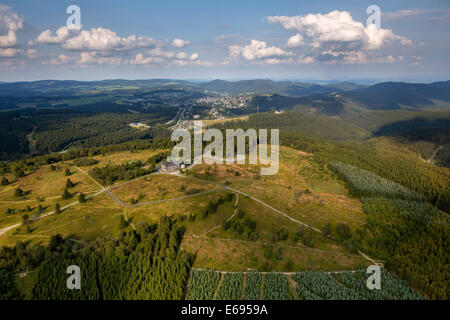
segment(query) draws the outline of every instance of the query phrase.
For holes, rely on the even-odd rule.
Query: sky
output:
[[[164,1],[146,0],[85,0],[81,1],[69,0],[0,0],[0,81],[26,81],[46,79],[65,80],[140,79],[163,78],[199,80],[225,79],[229,80],[261,78],[319,81],[347,80],[363,82],[390,81],[429,82],[450,79],[450,0],[398,0],[394,1],[334,0],[297,1],[283,0],[270,1],[252,0],[168,0]],[[72,19],[74,11],[66,12],[70,5],[78,6],[80,12],[79,19]],[[378,9],[367,11],[374,4]],[[80,21],[79,28],[72,23]]]

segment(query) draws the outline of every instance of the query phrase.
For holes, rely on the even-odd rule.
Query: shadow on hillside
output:
[[[412,119],[390,123],[383,126],[374,132],[374,136],[392,135],[397,134],[408,133],[408,137],[415,138],[412,140],[425,140],[430,141],[438,135],[441,136],[447,136],[447,139],[450,135],[450,118],[445,118],[427,119],[423,117],[417,117]]]

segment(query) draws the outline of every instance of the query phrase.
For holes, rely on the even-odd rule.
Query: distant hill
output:
[[[344,93],[344,97],[351,99],[364,105],[367,109],[376,110],[393,110],[405,108],[428,108],[437,107],[443,102],[449,106],[450,100],[450,81],[426,84],[395,82],[385,82],[364,88],[360,88]]]
[[[277,94],[267,95],[259,95],[254,97],[248,107],[250,112],[262,112],[276,110],[293,110],[300,111],[304,113],[318,114],[332,116],[337,116],[346,111],[343,102],[338,93],[334,93],[330,94],[314,94],[302,97],[297,97],[285,96]]]
[[[291,96],[303,96],[311,94],[336,92],[355,89],[360,87],[359,85],[351,83],[345,82],[333,84],[323,85],[308,83],[284,81],[260,80],[244,80],[232,82],[221,80],[215,80],[208,82],[199,84],[198,86],[203,89],[209,91],[231,94],[253,93],[260,94],[274,93]]]
[[[313,94],[337,92],[356,89],[362,87],[353,83],[345,82],[324,85],[287,81],[258,80],[245,80],[232,82],[223,80],[215,80],[208,82],[200,83],[196,83],[183,80],[161,79],[137,80],[126,80],[116,79],[114,80],[91,81],[55,80],[44,80],[28,82],[0,83],[0,96],[35,96],[43,93],[50,94],[66,94],[71,91],[76,90],[99,90],[109,88],[123,88],[139,90],[140,89],[176,87],[176,89],[203,92],[207,92],[210,94],[234,94],[254,93],[258,94],[275,93],[290,96],[304,96]]]

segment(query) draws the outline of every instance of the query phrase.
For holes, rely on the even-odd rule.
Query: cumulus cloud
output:
[[[210,61],[203,61],[199,60],[195,59],[197,60],[175,60],[171,63],[172,65],[181,66],[193,66],[191,65],[198,66],[209,67],[214,65],[214,63]]]
[[[41,44],[61,44],[65,42],[69,37],[70,36],[72,31],[65,26],[63,26],[56,30],[55,35],[52,35],[52,31],[49,29],[42,32],[39,35],[34,41],[30,41],[28,45]]]
[[[66,55],[62,54],[61,54],[56,57],[49,60],[51,61],[44,61],[43,64],[45,65],[50,64],[55,65],[59,65],[68,64],[72,62],[72,59]]]
[[[191,61],[195,61],[199,59],[199,55],[198,53],[194,53],[190,55],[190,59]]]
[[[200,55],[197,53],[188,54],[184,52],[180,52],[176,54],[172,53],[174,52],[165,51],[159,48],[148,51],[146,55],[139,53],[132,59],[126,62],[133,65],[152,65],[161,64],[182,66],[191,65],[209,65],[209,63],[199,60]]]
[[[38,57],[38,53],[36,49],[31,48],[27,50],[26,49],[26,54],[27,58],[31,59],[35,59],[34,58]]]
[[[231,58],[235,58],[239,56],[241,56],[240,55],[242,51],[242,47],[238,45],[231,45],[229,46],[228,47],[229,51],[229,55]]]
[[[297,34],[289,38],[286,44],[287,47],[291,48],[298,47],[304,44],[304,40],[302,35],[298,33]]]
[[[253,61],[257,59],[283,57],[295,55],[292,53],[284,50],[278,47],[272,46],[267,46],[267,43],[264,41],[260,41],[252,39],[249,45],[242,47],[237,45],[233,45],[229,46],[229,55],[233,58],[237,57],[241,55],[248,61]]]
[[[270,23],[279,24],[284,28],[288,30],[293,30],[310,38],[312,47],[318,49],[331,49],[343,51],[345,50],[349,51],[361,49],[373,50],[380,49],[383,45],[393,42],[398,42],[404,45],[410,44],[411,41],[403,37],[396,35],[389,29],[377,29],[374,23],[366,27],[363,23],[354,20],[348,11],[333,11],[327,14],[310,14],[303,16],[271,16],[267,18]]]
[[[365,63],[392,62],[394,58],[390,56],[385,57],[371,52],[377,52],[388,44],[397,43],[404,46],[412,45],[411,40],[395,34],[389,29],[377,28],[375,24],[366,25],[353,19],[349,12],[345,11],[333,11],[326,14],[313,14],[293,16],[271,16],[266,19],[271,23],[280,25],[285,29],[298,32],[288,40],[286,46],[292,48],[305,45],[305,37],[309,40],[307,44],[315,53],[315,57],[299,57],[298,63],[310,63],[315,61],[330,62],[355,63]]]
[[[176,58],[180,60],[184,60],[188,58],[188,55],[184,52],[178,52],[180,53],[176,54]]]
[[[30,41],[28,45],[43,44],[59,44],[64,49],[68,51],[80,51],[80,56],[79,60],[71,59],[65,55],[61,55],[46,62],[46,64],[63,64],[71,62],[81,65],[111,65],[128,64],[132,65],[173,64],[177,61],[182,61],[187,62],[182,64],[202,64],[205,62],[199,61],[199,53],[173,52],[165,48],[170,45],[179,48],[187,46],[189,41],[181,39],[175,39],[171,42],[157,40],[147,37],[139,37],[132,35],[121,37],[115,32],[109,29],[100,27],[82,31],[78,30],[73,31],[64,26],[53,32],[49,29],[42,32],[39,35],[34,41]],[[2,53],[10,55],[12,51]],[[138,49],[148,49],[144,52]]]
[[[401,61],[405,58],[402,56],[395,57],[391,55],[385,56],[376,53],[370,52],[353,51],[344,53],[330,51],[326,51],[319,54],[316,58],[319,61],[328,63],[333,64],[339,63],[346,64],[356,64],[379,63],[391,63]]]
[[[316,62],[317,61],[313,58],[315,57],[309,56],[301,55],[297,58],[297,62],[300,64],[308,64]]]
[[[291,58],[282,59],[278,58],[269,58],[261,61],[262,63],[267,64],[273,64],[271,65],[278,64],[283,64],[292,63],[293,61],[293,59]]]
[[[179,48],[182,48],[190,44],[191,43],[187,40],[179,39],[175,38],[177,39],[173,39],[172,44],[172,46]]]
[[[142,54],[137,54],[135,58],[129,61],[131,63],[129,64],[138,65],[143,65],[158,64],[163,62],[165,60],[157,56],[152,56],[146,57]]]
[[[14,12],[8,6],[0,4],[0,48],[11,48],[16,46],[18,43],[17,31],[24,29],[24,18],[18,15]],[[2,51],[3,56],[10,57],[15,55],[14,50],[12,49],[6,49]]]
[[[123,59],[120,57],[114,57],[104,56],[100,54],[97,52],[81,52],[80,54],[80,58],[77,62],[78,64],[83,65],[119,65],[122,63]]]
[[[19,51],[18,49],[14,48],[0,48],[0,57],[9,58],[16,56],[16,55]]]
[[[85,51],[97,51],[120,50],[130,50],[138,48],[145,48],[156,47],[159,43],[151,38],[143,37],[136,37],[135,35],[131,35],[125,38],[119,36],[111,30],[99,27],[100,28],[92,28],[89,30],[85,30],[76,36],[66,40],[62,47],[68,50]]]
[[[149,55],[153,57],[158,57],[170,59],[174,57],[175,55],[175,53],[171,51],[166,51],[159,47],[158,47],[148,51],[148,55]]]

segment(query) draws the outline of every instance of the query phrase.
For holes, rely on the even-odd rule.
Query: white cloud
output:
[[[166,51],[159,47],[149,50],[148,53],[149,55],[155,57],[160,57],[170,59],[174,57],[175,55],[175,53],[170,51]]]
[[[389,29],[377,29],[373,23],[367,27],[362,23],[354,20],[348,11],[333,11],[326,14],[309,14],[305,16],[271,16],[267,18],[270,23],[276,23],[288,30],[293,30],[310,38],[312,47],[316,49],[343,51],[349,51],[365,49],[366,50],[376,50],[389,43],[394,42],[398,42],[404,45],[411,44],[411,41],[403,37],[396,35]]]
[[[131,60],[130,59],[130,64],[137,65],[143,65],[158,64],[164,62],[164,59],[160,58],[161,57],[154,56],[146,57],[141,54],[137,54],[135,58]]]
[[[7,35],[1,36],[0,37],[0,47],[13,47],[17,45],[17,35],[15,31],[9,30]]]
[[[235,33],[233,34],[225,34],[214,37],[214,41],[225,41],[227,40],[241,37],[241,35],[239,34]]]
[[[43,64],[45,65],[49,64],[56,65],[60,65],[67,64],[72,62],[72,59],[66,55],[62,54],[61,54],[54,58],[53,58],[49,61],[44,61]]]
[[[269,58],[261,61],[262,63],[269,64],[284,64],[291,63],[293,62],[292,58],[285,59],[275,58]]]
[[[178,66],[193,66],[191,65],[198,66],[209,67],[214,65],[214,63],[210,61],[192,60],[174,60],[171,64]]]
[[[180,53],[176,54],[176,58],[180,60],[184,60],[188,58],[188,55],[184,52],[178,52]]]
[[[0,34],[2,34],[0,37],[0,48],[8,48],[16,46],[18,44],[17,33],[20,29],[21,31],[24,27],[24,18],[18,15],[12,11],[10,7],[0,4]],[[10,56],[13,50],[2,51],[5,56]]]
[[[52,35],[52,31],[49,29],[44,31],[40,33],[36,40],[32,41],[29,42],[29,45],[38,44],[61,44],[65,42],[69,37],[71,34],[71,30],[70,30],[65,26],[63,26],[56,30],[56,35],[54,36]]]
[[[96,52],[81,52],[80,56],[80,60],[76,62],[81,65],[119,65],[122,63],[123,59],[120,57],[110,57],[101,55]]]
[[[240,55],[242,51],[242,47],[238,45],[231,45],[229,46],[228,47],[229,51],[229,55],[231,58],[235,58],[239,56],[241,56]]]
[[[353,52],[341,52],[325,51],[318,56],[318,60],[328,63],[333,64],[339,63],[346,64],[356,64],[379,63],[391,63],[405,60],[403,56],[395,57],[391,55],[385,56],[375,53],[371,52],[351,51]]]
[[[111,30],[99,27],[100,28],[93,28],[90,30],[85,30],[75,37],[69,39],[62,45],[66,50],[89,51],[98,51],[121,50],[130,50],[138,48],[158,47],[159,42],[151,38],[143,37],[136,37],[135,35],[131,35],[125,38],[119,36]]]
[[[187,40],[179,39],[175,38],[177,39],[173,39],[172,44],[172,46],[179,48],[182,48],[190,44],[191,43]]]
[[[297,34],[289,38],[286,44],[287,47],[291,48],[298,47],[304,44],[304,40],[302,35],[298,33]]]
[[[317,61],[313,58],[315,57],[302,55],[298,57],[297,62],[301,64],[308,64],[316,62]]]
[[[195,61],[199,59],[199,54],[197,53],[193,53],[192,55],[191,53],[190,59],[191,61]]]
[[[426,10],[417,8],[412,8],[414,9],[409,9],[401,10],[394,12],[389,12],[384,14],[384,18],[385,17],[388,19],[394,20],[397,19],[401,19],[410,17],[424,14],[427,12]]]
[[[36,58],[37,56],[38,58],[38,54],[37,50],[31,48],[27,50],[26,53],[27,58],[32,59]]]
[[[277,47],[273,46],[268,47],[266,42],[252,39],[249,45],[243,47],[235,45],[229,46],[229,51],[230,57],[234,58],[241,55],[248,61],[252,61],[257,59],[268,58],[272,58],[290,56],[294,55],[293,53],[289,52]]]
[[[127,61],[131,64],[136,65],[147,65],[160,64],[184,66],[187,65],[207,65],[208,62],[199,61],[199,53],[194,53],[190,55],[184,52],[180,52],[175,55],[174,53],[169,54],[168,52],[158,49],[153,49],[148,52],[149,56],[145,56],[139,52],[134,59]]]
[[[414,8],[401,10],[395,12],[391,12],[383,13],[383,17],[390,20],[410,19],[418,16],[422,16],[427,15],[428,17],[424,20],[444,21],[448,21],[450,18],[450,9],[435,9]]]
[[[19,50],[15,48],[0,48],[0,57],[8,58],[15,57],[18,52],[19,54]]]

